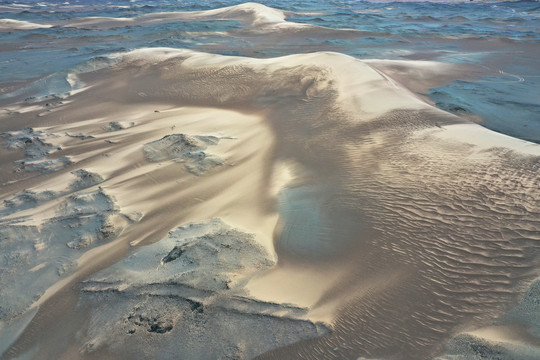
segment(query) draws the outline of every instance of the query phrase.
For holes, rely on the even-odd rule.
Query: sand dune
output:
[[[248,29],[268,30],[275,28],[312,27],[311,25],[289,22],[285,20],[288,14],[292,13],[269,7],[256,3],[243,3],[237,5],[210,10],[181,12],[151,13],[129,18],[101,17],[89,17],[79,18],[42,24],[6,19],[0,19],[0,30],[23,30],[59,26],[86,29],[123,27],[124,26],[142,26],[163,23],[182,21],[204,21],[227,20],[236,20],[240,22]]]
[[[84,29],[110,29],[131,26],[148,26],[167,23],[197,21],[214,21],[229,20],[238,21],[241,25],[243,30],[256,34],[258,33],[266,35],[270,32],[301,32],[305,30],[314,31],[339,37],[357,37],[363,35],[369,35],[369,33],[351,29],[336,29],[289,21],[285,20],[296,13],[273,8],[257,3],[243,3],[237,5],[209,10],[197,11],[152,13],[131,17],[85,17],[45,23],[33,23],[0,18],[0,31],[27,30],[40,28],[57,27]]]
[[[220,139],[214,136],[192,136],[184,134],[173,134],[165,136],[161,139],[145,144],[143,150],[148,161],[155,162],[163,161],[168,159],[183,162],[186,169],[194,174],[199,175],[214,167],[222,165],[224,160],[205,151],[209,145],[217,145]]]
[[[76,75],[82,86],[62,103],[46,112],[44,102],[9,104],[10,115],[1,115],[12,126],[40,128],[7,133],[11,138],[34,133],[40,155],[70,158],[70,163],[35,178],[32,172],[19,172],[5,185],[8,204],[24,204],[27,197],[38,206],[10,214],[14,218],[58,203],[49,192],[76,169],[80,181],[94,173],[100,183],[66,198],[65,213],[88,206],[99,216],[126,214],[122,232],[109,244],[87,250],[72,267],[71,274],[49,288],[34,304],[40,307],[33,321],[4,354],[5,359],[24,354],[25,349],[34,349],[33,358],[141,358],[159,348],[169,357],[177,351],[206,356],[339,359],[350,357],[428,359],[444,353],[443,345],[457,334],[489,322],[508,311],[537,275],[540,208],[540,146],[495,133],[431,106],[395,73],[426,71],[424,87],[428,87],[435,74],[457,70],[434,63],[413,62],[388,65],[362,61],[336,53],[319,53],[264,59],[219,56],[184,50],[153,48],[112,55],[114,62]],[[280,13],[272,12],[252,21],[264,24],[281,21]],[[41,338],[36,329],[51,329],[65,340],[60,346],[54,337]],[[108,193],[116,204],[103,207],[91,201]],[[61,149],[48,154],[47,134],[57,134],[54,145]],[[88,241],[65,238],[65,252]],[[71,298],[70,307],[54,312],[56,302]],[[21,325],[4,317],[4,332]],[[44,317],[44,313],[56,313],[54,322]],[[41,260],[24,266],[39,269]],[[201,333],[210,344],[196,342]],[[239,324],[233,332],[226,323]],[[32,155],[35,145],[24,147]],[[113,122],[129,126],[109,126]]]
[[[28,30],[44,28],[49,28],[54,25],[48,24],[41,24],[27,21],[23,21],[11,19],[0,19],[0,32],[10,31],[17,30]]]

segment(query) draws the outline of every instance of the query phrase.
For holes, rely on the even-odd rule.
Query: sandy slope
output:
[[[91,72],[69,75],[84,87],[55,106],[45,106],[45,102],[4,104],[2,126],[6,131],[30,127],[49,135],[54,152],[43,150],[36,161],[54,161],[67,156],[71,162],[57,168],[47,162],[42,175],[22,170],[5,178],[4,200],[16,199],[25,188],[36,194],[59,189],[73,170],[82,169],[99,175],[104,181],[90,186],[112,196],[127,222],[114,241],[79,254],[71,272],[49,283],[50,288],[34,303],[41,306],[33,321],[3,356],[8,359],[25,353],[36,358],[120,358],[162,350],[164,359],[187,353],[189,358],[212,357],[312,358],[385,357],[424,359],[442,353],[444,343],[458,332],[485,324],[515,304],[538,271],[540,147],[498,134],[432,107],[390,75],[425,68],[424,87],[445,68],[433,63],[390,64],[360,61],[335,53],[319,53],[270,59],[235,58],[171,49],[143,49],[115,56],[117,61]],[[207,224],[214,217],[247,245],[237,255],[240,261],[254,252],[261,254],[261,267],[236,269],[232,256],[220,263],[243,285],[230,289],[208,287],[196,271],[216,271],[218,262],[205,262],[211,255],[190,258],[201,267],[180,280],[163,275],[172,263],[175,275],[183,272],[184,236],[171,236],[188,223]],[[54,211],[59,201],[46,199],[24,210],[22,222],[41,217],[43,205]],[[175,342],[174,335],[195,339],[200,333],[214,345],[204,346],[194,341]],[[2,163],[3,170],[13,168],[12,157],[25,156],[14,148]],[[203,238],[216,240],[215,230],[196,235],[195,250]],[[147,272],[128,272],[140,255]],[[8,319],[7,330],[21,327],[15,320]],[[138,338],[146,327],[151,334]],[[238,295],[249,304],[238,305]],[[246,342],[246,329],[254,330]],[[242,344],[219,347],[214,344]]]

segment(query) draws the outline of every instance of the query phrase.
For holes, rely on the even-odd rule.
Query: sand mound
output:
[[[17,162],[14,171],[29,171],[52,172],[62,169],[72,164],[71,158],[64,156],[55,159],[49,159],[46,157],[52,153],[62,150],[60,146],[55,146],[45,140],[58,137],[53,134],[48,134],[41,131],[35,131],[31,128],[26,128],[22,130],[6,132],[1,135],[7,137],[5,144],[10,149],[24,149],[25,159]]]
[[[190,172],[194,174],[199,175],[215,167],[223,164],[223,160],[217,156],[204,151],[209,146],[218,144],[220,139],[214,136],[203,136],[180,134],[167,135],[161,139],[145,144],[143,148],[144,154],[148,161],[157,162],[167,160],[173,160],[184,163],[185,168]]]
[[[4,200],[4,207],[6,208],[0,210],[0,213],[5,214],[37,206],[40,203],[51,200],[56,198],[60,195],[53,191],[47,191],[37,192],[30,190],[23,190],[22,192],[9,199]]]
[[[98,184],[104,181],[100,175],[83,169],[79,169],[70,173],[75,177],[69,185],[69,187],[61,191],[53,191],[49,190],[39,191],[28,190],[26,189],[10,198],[4,200],[4,208],[0,208],[0,215],[5,215],[31,208],[34,208],[45,202],[59,198],[61,196],[66,195],[74,191],[85,189]]]
[[[136,124],[133,122],[127,123],[123,122],[113,121],[114,122],[109,122],[106,128],[109,131],[117,131],[126,129],[134,126]]]
[[[44,173],[57,171],[67,167],[73,164],[73,163],[69,157],[61,157],[57,159],[45,160],[29,160],[17,161],[14,169],[16,172],[21,171],[26,171],[30,172],[37,171]]]
[[[88,353],[104,347],[113,354],[120,354],[139,357],[150,356],[153,350],[144,345],[149,339],[160,347],[160,359],[175,359],[180,353],[187,358],[225,358],[246,359],[277,346],[284,345],[328,332],[326,326],[305,320],[306,310],[288,305],[260,302],[246,296],[242,286],[254,275],[272,266],[274,261],[262,246],[255,241],[252,235],[230,227],[217,218],[205,222],[193,223],[179,227],[169,233],[167,237],[156,243],[136,250],[126,259],[95,275],[83,283],[80,307],[92,307],[92,325],[88,331],[84,347]]]
[[[95,138],[94,137],[94,136],[82,133],[75,134],[71,134],[66,132],[65,134],[67,137],[76,138],[82,140],[86,140]]]
[[[219,218],[206,222],[186,225],[169,232],[167,237],[154,244],[139,249],[121,263],[101,272],[93,277],[88,281],[103,283],[109,287],[113,284],[119,284],[118,288],[135,287],[159,283],[180,284],[203,290],[218,291],[234,288],[244,283],[247,277],[258,271],[266,269],[275,264],[266,250],[254,240],[252,235],[241,232],[226,225]],[[156,265],[156,258],[160,259]]]
[[[31,128],[26,128],[18,131],[12,131],[1,134],[9,138],[4,142],[9,149],[20,149],[24,150],[25,156],[30,159],[40,159],[54,152],[61,150],[60,146],[55,146],[47,142],[46,139],[57,137],[54,135],[45,133],[41,131],[35,131]]]
[[[71,182],[70,187],[73,190],[78,190],[90,187],[98,184],[104,181],[103,177],[96,173],[88,171],[84,169],[79,169],[71,172],[76,178]]]

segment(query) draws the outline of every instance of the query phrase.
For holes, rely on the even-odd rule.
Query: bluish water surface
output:
[[[412,60],[427,60],[476,65],[483,70],[483,75],[469,79],[462,79],[440,88],[431,90],[429,94],[438,106],[451,112],[479,115],[484,126],[503,133],[540,143],[540,2],[513,2],[472,1],[462,2],[381,2],[313,0],[304,1],[260,0],[263,5],[289,11],[288,21],[310,24],[332,29],[354,29],[362,32],[304,31],[294,36],[281,37],[246,32],[242,24],[235,20],[177,22],[140,26],[126,26],[109,29],[78,29],[56,26],[41,29],[0,32],[0,96],[7,96],[25,81],[40,78],[38,86],[60,91],[65,84],[65,71],[93,58],[112,53],[144,47],[167,47],[192,49],[228,55],[267,57],[314,51],[338,51],[361,59],[372,58]],[[95,16],[103,17],[130,18],[149,13],[206,10],[238,4],[242,1],[215,1],[85,0],[41,2],[21,0],[17,1],[0,1],[0,18],[46,24],[75,18]]]

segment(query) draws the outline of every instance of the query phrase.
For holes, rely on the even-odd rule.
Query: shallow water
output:
[[[464,79],[428,92],[438,107],[454,113],[480,116],[483,125],[496,131],[540,143],[540,77],[538,62],[540,55],[540,7],[538,2],[422,2],[292,1],[260,1],[267,6],[290,11],[287,21],[316,25],[333,29],[354,29],[362,32],[331,32],[312,27],[298,35],[278,39],[271,34],[255,34],[243,31],[242,25],[237,20],[205,21],[187,21],[137,26],[137,21],[131,25],[104,29],[77,29],[59,26],[32,30],[3,32],[0,38],[0,83],[4,84],[1,90],[3,94],[10,92],[18,82],[57,73],[37,94],[60,93],[70,88],[64,79],[67,70],[92,58],[142,47],[165,47],[194,49],[221,54],[257,57],[271,57],[297,53],[327,50],[348,54],[361,59],[420,59],[476,65],[483,70],[483,74],[475,78]],[[24,0],[0,2],[1,18],[47,24],[84,17],[130,18],[150,13],[206,10],[238,4],[238,1],[102,1],[40,2]]]

